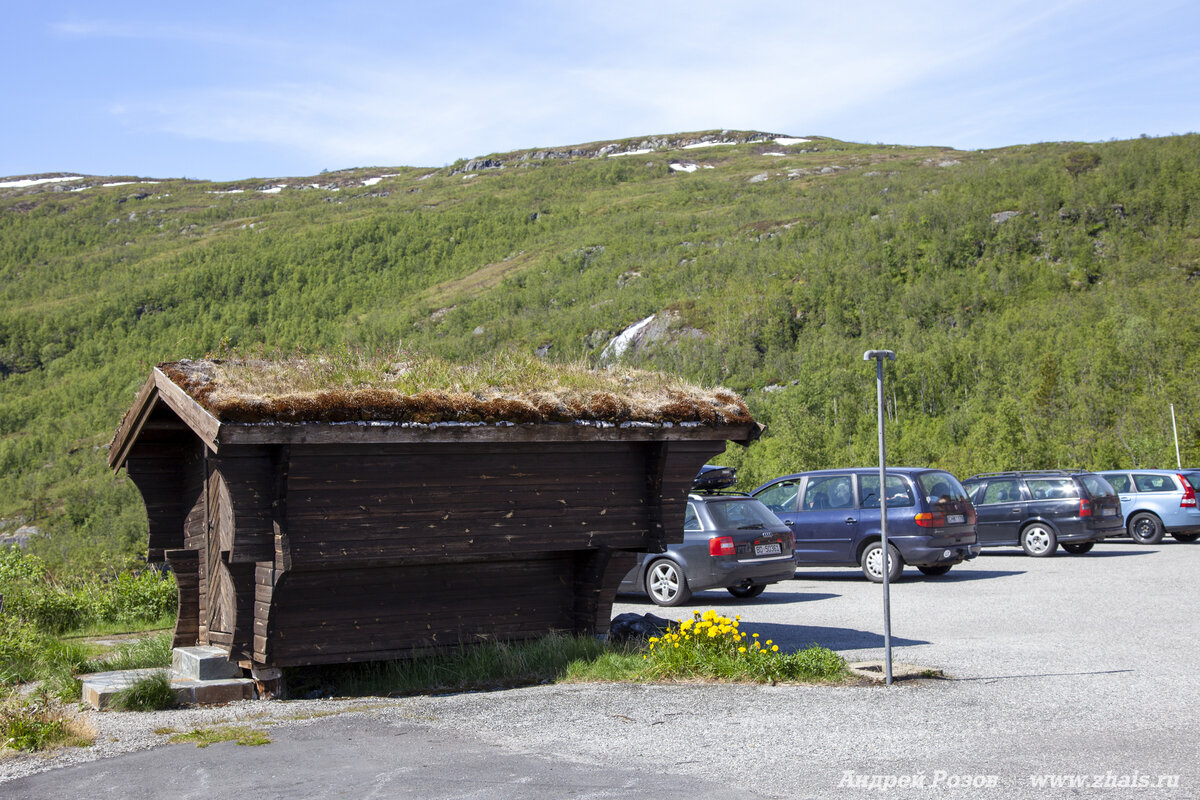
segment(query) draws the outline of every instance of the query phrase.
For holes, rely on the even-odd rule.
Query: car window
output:
[[[744,498],[716,499],[710,500],[705,504],[718,529],[754,529],[780,526],[780,521],[756,498]]]
[[[983,494],[978,503],[983,504],[990,504],[1010,502],[1018,502],[1022,500],[1020,482],[1014,479],[995,479],[989,481]]]
[[[695,508],[693,504],[689,502],[685,513],[684,528],[685,531],[697,531],[701,530],[701,525]]]
[[[839,475],[837,476],[828,476],[810,477],[806,487],[803,506],[803,510],[848,509],[853,508],[854,502],[850,475]]]
[[[1195,491],[1200,491],[1200,472],[1189,472],[1182,475],[1184,477]]]
[[[947,472],[936,471],[918,474],[916,478],[917,482],[929,503],[954,502],[968,499],[966,491],[954,476]]]
[[[1090,496],[1096,498],[1111,496],[1116,494],[1115,488],[1105,476],[1088,473],[1079,476]]]
[[[1134,482],[1139,492],[1164,492],[1179,491],[1172,477],[1168,475],[1140,474],[1135,473],[1133,477]]]
[[[1104,476],[1113,487],[1119,492],[1126,492],[1131,491],[1131,483],[1128,475],[1122,474],[1109,474]]]
[[[796,509],[799,484],[797,481],[783,481],[769,487],[756,495],[756,498],[774,512],[794,512]]]
[[[888,507],[903,507],[915,505],[915,499],[905,480],[899,476],[888,474],[886,478],[887,495],[886,499]],[[877,474],[863,475],[859,477],[860,493],[860,508],[880,508],[880,500],[878,491],[879,483],[879,478]]]
[[[1028,478],[1026,481],[1032,500],[1079,498],[1079,492],[1075,481],[1070,478]]]

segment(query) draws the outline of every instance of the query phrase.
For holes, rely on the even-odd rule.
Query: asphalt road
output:
[[[691,798],[768,797],[793,798],[1199,798],[1200,682],[1195,668],[1200,547],[1167,541],[1152,548],[1111,542],[1086,555],[1031,559],[1014,550],[992,551],[938,579],[908,569],[891,591],[894,659],[943,670],[949,678],[875,687],[709,686],[547,686],[499,692],[416,698],[269,728],[272,743],[263,747],[169,745],[11,780],[0,788],[4,798],[211,797],[238,791],[257,797],[623,798],[666,795]],[[820,642],[857,661],[882,657],[882,593],[853,570],[806,570],[753,601],[736,601],[725,592],[703,592],[681,610],[661,610],[638,598],[622,597],[615,610],[683,617],[694,607],[741,615],[744,627],[789,648]]]

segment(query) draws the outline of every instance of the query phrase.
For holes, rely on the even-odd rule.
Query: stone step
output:
[[[239,677],[208,680],[198,680],[172,674],[171,684],[178,704],[219,704],[255,698],[255,688],[253,679]],[[135,670],[121,670],[83,675],[78,678],[81,682],[83,700],[99,711],[108,706],[116,693],[133,685],[136,680],[159,671],[155,669],[139,669]]]
[[[228,661],[227,652],[218,647],[211,646],[175,647],[172,653],[172,671],[176,677],[185,678],[202,681],[217,680],[232,678],[241,678],[243,674],[242,669],[235,663]]]

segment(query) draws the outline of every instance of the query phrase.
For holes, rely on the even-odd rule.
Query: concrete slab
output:
[[[941,670],[912,664],[892,662],[892,675],[894,681],[907,680],[921,678],[944,678]],[[886,682],[886,663],[882,660],[853,662],[847,664],[848,670],[857,676],[879,682]]]
[[[255,688],[253,680],[248,678],[228,678],[216,680],[197,680],[173,675],[171,681],[177,704],[181,705],[198,704],[203,705],[225,703],[255,698]],[[81,682],[82,700],[100,711],[110,705],[115,694],[133,685],[135,681],[161,670],[151,669],[113,671],[79,676]]]
[[[196,680],[217,680],[243,677],[242,669],[235,663],[229,661],[226,651],[219,647],[207,646],[173,648],[172,657],[172,671],[178,677]]]

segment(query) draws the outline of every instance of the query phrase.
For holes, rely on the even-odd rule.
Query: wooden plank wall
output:
[[[553,630],[606,633],[616,587],[638,549],[660,551],[666,542],[681,540],[687,489],[699,466],[724,448],[724,441],[496,442],[371,445],[228,445],[215,455],[193,436],[184,444],[164,437],[130,457],[156,519],[152,543],[163,550],[186,550],[196,555],[171,554],[182,582],[176,640],[223,645],[235,657],[278,666],[381,659],[409,655],[418,650],[492,638],[510,640],[535,638]]]
[[[273,569],[260,562],[256,575],[254,659],[282,666],[395,657],[422,647],[471,641],[485,635],[508,640],[537,637],[552,629],[586,633],[606,633],[617,585],[634,560],[626,551],[661,548],[664,542],[681,540],[687,489],[701,464],[723,448],[723,442],[642,442],[493,443],[408,445],[292,445],[286,471],[286,518],[276,542],[281,551]]]
[[[282,576],[274,590],[275,608],[269,625],[256,620],[256,635],[269,641],[269,651],[263,654],[271,663],[283,666],[402,657],[427,647],[448,647],[487,639],[512,640],[535,638],[551,630],[573,631],[573,565],[570,553],[544,553],[517,558],[463,563],[430,563],[426,565],[295,572]]]

